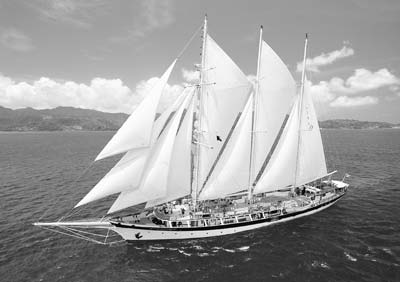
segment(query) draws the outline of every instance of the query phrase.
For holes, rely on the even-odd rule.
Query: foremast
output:
[[[200,76],[198,88],[198,96],[197,94],[198,102],[197,121],[198,125],[196,130],[197,134],[196,152],[195,182],[194,188],[191,195],[192,197],[192,207],[193,211],[197,211],[198,194],[202,186],[200,171],[201,171],[201,153],[200,153],[202,142],[203,129],[202,125],[203,115],[203,106],[204,86],[205,76],[206,66],[205,68],[206,60],[206,51],[207,29],[207,15],[206,13],[204,20],[202,39],[201,65],[199,70]]]
[[[253,91],[252,108],[251,136],[250,156],[249,169],[248,192],[248,201],[251,202],[252,200],[254,187],[255,183],[254,178],[255,156],[256,133],[257,129],[254,127],[257,123],[258,109],[258,103],[260,79],[261,56],[262,52],[262,36],[263,28],[262,24],[260,28],[259,43],[258,57],[257,66],[257,73],[255,87],[255,91]]]
[[[298,133],[297,148],[296,159],[295,176],[293,188],[297,186],[298,171],[300,154],[299,155],[301,141],[302,119],[303,103],[304,89],[305,83],[306,63],[307,51],[308,39],[308,35],[306,32],[305,38],[304,49],[303,62],[302,71],[301,82],[301,86],[299,100],[298,107],[299,105],[298,115],[299,113],[299,124]]]

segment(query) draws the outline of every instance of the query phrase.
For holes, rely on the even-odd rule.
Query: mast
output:
[[[250,158],[249,166],[249,170],[248,193],[248,200],[250,201],[252,200],[254,184],[254,174],[255,144],[256,138],[255,134],[256,134],[255,124],[257,124],[257,110],[259,91],[260,71],[261,63],[262,41],[262,37],[263,27],[261,24],[260,30],[258,55],[257,70],[256,87],[255,91],[253,95],[252,108],[252,114],[251,135]]]
[[[192,202],[195,211],[197,207],[197,202],[198,192],[201,188],[200,167],[201,163],[200,154],[200,147],[202,143],[201,137],[203,132],[202,131],[202,126],[203,104],[203,96],[204,88],[203,86],[205,78],[205,61],[207,30],[207,15],[206,13],[204,20],[203,32],[202,41],[201,63],[200,72],[200,78],[198,92],[198,104],[199,104],[197,117],[198,121],[197,135],[196,158],[196,172],[195,170],[196,177],[196,181],[195,188],[192,194]]]
[[[307,49],[308,39],[308,35],[306,32],[305,38],[304,53],[303,60],[303,64],[301,82],[301,88],[298,107],[299,106],[299,118],[298,139],[297,149],[296,164],[295,175],[294,188],[295,188],[297,184],[297,180],[299,161],[299,153],[301,138],[301,131],[302,117],[303,105],[304,87],[305,81],[306,63]]]

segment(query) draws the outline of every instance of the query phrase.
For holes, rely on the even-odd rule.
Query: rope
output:
[[[81,230],[76,229],[71,227],[65,226],[61,227],[69,231],[74,231],[74,232],[86,234],[100,237],[107,237],[106,235],[98,234],[93,232],[89,232]],[[108,227],[108,233],[110,229]]]
[[[42,226],[40,227],[42,228],[49,231],[78,239],[84,240],[90,242],[98,244],[111,246],[120,243],[125,242],[125,240],[119,240],[111,242],[106,242],[107,238],[115,237],[120,235],[113,235],[109,236],[110,228],[108,228],[107,235],[103,235],[89,232],[81,231],[83,230],[78,230],[68,227],[63,227],[59,226],[59,228],[66,231],[66,232],[51,228]],[[82,233],[84,233],[97,236],[105,237],[105,241],[100,241],[81,234]]]
[[[111,228],[108,228],[107,233],[104,240],[104,242],[105,244],[107,240],[109,235],[110,229]]]
[[[80,175],[71,183],[70,188],[72,188],[74,184],[76,184],[88,171],[92,166],[94,163],[94,161],[92,161]],[[39,221],[47,215],[51,208],[57,205],[61,199],[62,198],[57,198],[57,199],[53,205],[52,206],[48,206],[38,220]],[[57,192],[54,189],[52,194],[51,192],[51,196],[55,196],[53,195]],[[62,216],[59,220],[60,221],[66,216]],[[52,199],[55,197],[51,197]],[[72,212],[73,208],[72,210],[69,212]]]
[[[92,161],[81,174],[79,177],[74,180],[71,184],[71,189],[73,185],[74,185],[88,172],[95,162],[96,161]],[[63,220],[63,219],[71,217],[73,215],[78,214],[76,213],[80,211],[83,209],[77,209],[73,208],[58,220],[59,221]]]
[[[41,228],[48,230],[52,232],[58,233],[64,235],[79,239],[81,239],[95,243],[100,244],[104,244],[103,242],[97,241],[88,237],[83,236],[78,234],[79,235],[72,234],[65,232],[54,229],[49,228],[45,227],[42,226]]]
[[[178,59],[182,56],[189,46],[198,33],[201,29],[203,25],[200,25],[196,30],[189,40],[178,55],[177,58]],[[75,215],[81,211],[82,211],[82,209],[78,209],[72,208],[72,209],[59,219],[58,221],[60,221],[64,219],[69,218]],[[79,177],[72,182],[71,186],[77,183],[87,172],[92,166],[93,165],[95,161],[92,161]],[[48,207],[39,219],[39,221],[46,215],[50,209],[50,207]],[[59,198],[56,202],[56,204],[57,204],[60,199]]]
[[[199,31],[202,29],[203,25],[204,24],[200,25],[194,33],[189,40],[185,45],[179,54],[178,53],[177,59],[181,59],[180,58],[189,46]]]

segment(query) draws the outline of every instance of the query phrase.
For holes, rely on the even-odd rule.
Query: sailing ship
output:
[[[309,89],[306,84],[307,35],[305,41],[301,84],[298,88],[289,70],[272,48],[263,39],[261,26],[260,33],[256,79],[253,85],[240,69],[207,32],[207,16],[202,27],[202,41],[201,64],[197,66],[200,81],[194,85],[188,85],[170,106],[156,119],[156,111],[169,77],[179,57],[175,59],[144,99],[98,155],[95,161],[124,153],[119,161],[75,207],[79,207],[115,194],[119,194],[108,211],[107,215],[97,220],[84,220],[48,222],[38,222],[33,224],[68,235],[100,243],[107,243],[110,231],[116,232],[126,241],[189,239],[227,235],[259,228],[313,214],[329,207],[345,195],[348,185],[344,180],[333,180],[332,176],[336,171],[328,173],[319,126]],[[91,239],[89,229],[107,230],[103,240]],[[145,203],[144,209],[134,213],[120,213],[125,209]]]

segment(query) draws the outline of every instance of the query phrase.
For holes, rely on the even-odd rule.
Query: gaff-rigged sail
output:
[[[150,150],[147,146],[146,148],[134,149],[128,151],[121,159],[91,190],[75,207],[77,207],[111,195],[117,193],[124,191],[131,191],[138,188],[143,171],[144,166],[147,160]],[[185,90],[167,110],[163,112],[159,118],[155,121],[151,139],[151,144],[154,144],[168,121],[171,115],[183,101]]]
[[[131,191],[125,191],[120,194],[108,212],[109,213],[115,212],[138,204],[166,196],[168,179],[174,145],[176,139],[178,127],[180,123],[183,112],[192,95],[188,95],[175,113],[171,121],[167,126],[153,147],[152,147],[141,178],[140,184],[138,189]]]
[[[107,157],[126,152],[133,149],[138,148],[149,147],[151,138],[152,131],[157,109],[161,95],[173,68],[177,60],[173,62],[162,76],[151,89],[144,99],[116,133],[95,159],[96,161]]]

